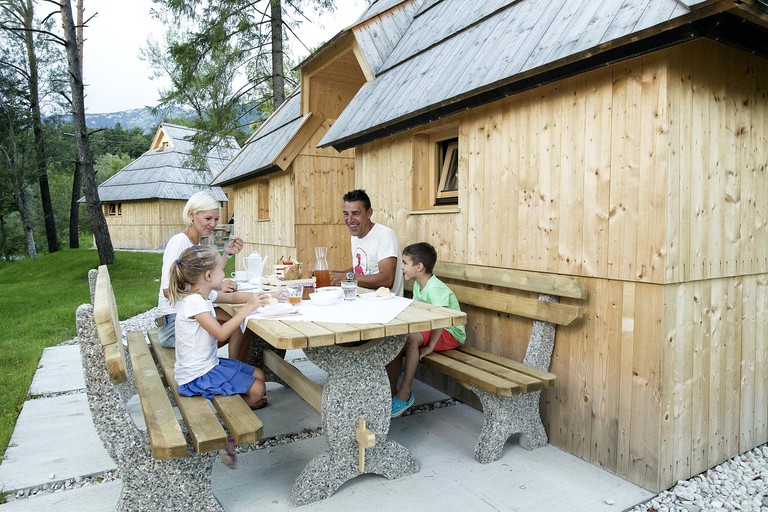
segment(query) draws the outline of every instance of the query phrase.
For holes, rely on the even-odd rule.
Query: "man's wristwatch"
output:
[[[348,272],[346,275],[347,280],[354,280],[355,274],[352,272]]]

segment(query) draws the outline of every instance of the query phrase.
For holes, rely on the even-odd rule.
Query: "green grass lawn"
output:
[[[29,387],[44,348],[56,345],[76,336],[75,311],[79,304],[90,302],[87,277],[88,270],[99,265],[97,251],[90,249],[67,249],[56,253],[9,262],[0,261],[0,287],[3,291],[2,310],[0,317],[0,452],[4,454],[21,408],[28,395]],[[116,252],[116,262],[109,267],[121,319],[128,318],[156,306],[162,255],[158,253]]]

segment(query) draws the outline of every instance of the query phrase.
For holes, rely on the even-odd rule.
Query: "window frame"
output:
[[[444,140],[437,143],[438,156],[436,161],[437,167],[437,185],[434,190],[435,194],[435,204],[458,204],[458,161],[459,157],[458,142],[458,137]],[[457,188],[446,189],[446,185],[455,179]]]
[[[459,128],[458,122],[447,125],[445,124],[415,133],[413,137],[413,189],[411,214],[427,213],[455,213],[459,211],[460,187],[458,181],[461,171],[461,162]],[[451,178],[456,179],[457,189],[443,190]],[[452,172],[451,160],[455,154],[455,173]]]
[[[113,217],[114,216],[122,216],[122,203],[108,202],[104,204],[104,212],[105,216]]]

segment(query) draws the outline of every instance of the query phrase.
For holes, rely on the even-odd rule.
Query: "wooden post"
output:
[[[366,428],[366,422],[364,418],[359,418],[356,430],[356,437],[359,447],[359,469],[360,473],[365,473],[365,449],[375,446],[375,437],[374,433]]]

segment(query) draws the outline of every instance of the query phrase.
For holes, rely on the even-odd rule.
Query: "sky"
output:
[[[85,20],[97,13],[87,24],[85,31],[84,64],[84,77],[86,85],[86,111],[90,113],[109,113],[155,105],[159,96],[158,91],[168,86],[168,81],[150,79],[150,64],[140,59],[140,49],[146,45],[147,36],[151,35],[156,39],[162,39],[164,32],[163,26],[151,18],[150,13],[153,4],[151,0],[84,0]],[[307,15],[316,23],[303,22],[299,35],[310,48],[333,37],[336,33],[350,25],[362,14],[366,5],[365,0],[336,0],[336,11],[318,18],[315,14]],[[307,51],[302,48],[293,50],[297,62],[307,56]]]

